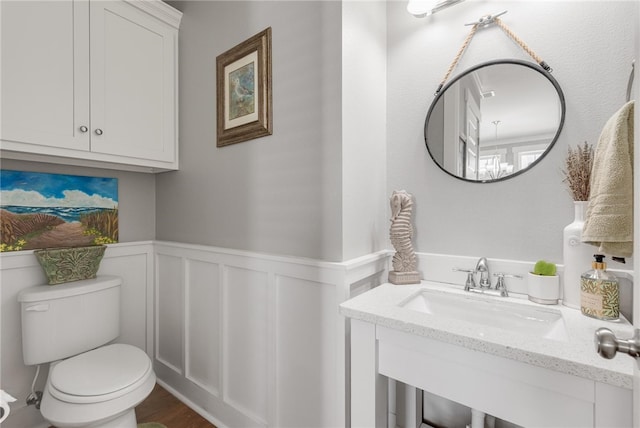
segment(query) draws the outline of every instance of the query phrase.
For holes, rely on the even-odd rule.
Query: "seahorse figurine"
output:
[[[413,204],[412,195],[404,190],[394,191],[390,199],[391,214],[390,240],[396,251],[392,261],[392,265],[394,270],[389,273],[389,282],[396,284],[414,284],[420,282],[420,275],[416,268],[417,264],[415,252],[411,241],[413,234],[413,228],[411,223]]]

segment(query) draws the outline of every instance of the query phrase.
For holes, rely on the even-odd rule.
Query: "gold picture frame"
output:
[[[271,57],[271,26],[220,55],[216,59],[217,83],[217,148],[245,141],[272,134],[272,98]]]

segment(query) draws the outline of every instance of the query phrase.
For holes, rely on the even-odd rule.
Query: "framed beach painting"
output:
[[[270,27],[220,55],[216,58],[217,90],[217,148],[272,134],[271,49],[271,29]]]
[[[0,252],[33,249],[98,245],[118,242],[118,182],[116,178],[92,177],[6,170],[0,170]]]

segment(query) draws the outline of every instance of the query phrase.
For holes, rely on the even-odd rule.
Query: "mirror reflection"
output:
[[[463,73],[444,87],[432,103],[425,124],[425,139],[429,153],[438,166],[451,175],[464,180],[478,182],[488,182],[502,180],[520,174],[540,161],[558,138],[564,121],[565,109],[564,97],[556,80],[536,64],[515,60],[501,60],[481,64]]]

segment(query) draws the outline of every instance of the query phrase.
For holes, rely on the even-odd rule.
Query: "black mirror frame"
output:
[[[439,91],[432,102],[426,117],[424,127],[424,137],[426,149],[434,163],[443,171],[454,178],[467,182],[474,183],[493,183],[502,181],[516,177],[534,167],[545,157],[555,144],[563,128],[566,114],[566,106],[564,94],[559,84],[551,74],[537,64],[530,62],[514,59],[501,59],[485,62],[477,65],[459,74]],[[463,77],[479,69],[497,64],[514,64],[524,66],[534,70],[543,75],[554,87],[559,97],[561,105],[561,116],[557,131],[555,135],[542,155],[526,168],[509,175],[495,179],[481,180],[473,180],[458,176],[447,170],[437,162],[429,149],[427,134],[427,130],[430,118],[436,104],[444,94],[446,90]]]

